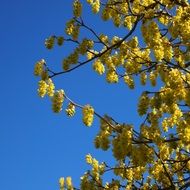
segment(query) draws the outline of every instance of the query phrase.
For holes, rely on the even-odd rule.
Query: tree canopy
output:
[[[113,157],[116,161],[116,165],[112,166],[105,162],[101,163],[90,155],[86,155],[86,160],[87,164],[91,165],[91,170],[87,171],[81,178],[81,182],[80,187],[75,187],[72,183],[71,177],[60,178],[60,190],[64,189],[71,190],[75,189],[88,190],[101,190],[108,189],[112,190],[125,189],[139,189],[146,190],[151,189],[155,190],[160,189],[174,189],[184,190],[190,188],[190,3],[186,0],[87,0],[94,14],[100,15],[103,21],[113,20],[113,27],[125,29],[126,33],[123,37],[115,35],[111,37],[107,35],[95,30],[86,24],[83,18],[83,3],[78,0],[73,0],[73,17],[66,23],[64,36],[60,36],[52,35],[45,40],[45,45],[47,49],[52,49],[55,45],[62,46],[68,43],[72,43],[74,47],[69,56],[64,58],[62,62],[62,71],[55,72],[53,68],[50,68],[44,59],[37,62],[34,69],[34,74],[40,78],[38,92],[40,97],[48,96],[52,104],[52,108],[53,112],[58,113],[62,111],[63,103],[67,104],[66,113],[69,117],[74,116],[76,107],[82,112],[82,119],[84,124],[89,127],[93,124],[94,117],[100,118],[100,126],[98,134],[94,138],[94,147],[106,151],[111,150]],[[105,75],[107,83],[116,83],[124,81],[130,89],[136,89],[135,80],[140,80],[141,84],[146,87],[148,80],[155,89],[155,91],[144,90],[138,100],[138,116],[143,118],[140,126],[136,126],[126,123],[119,123],[115,119],[108,115],[101,115],[90,105],[80,105],[69,97],[64,91],[64,89],[56,89],[53,79],[59,75],[63,75],[76,69],[80,69],[87,64],[92,64],[92,69],[100,75]],[[108,172],[112,174],[112,180],[104,182],[104,175]],[[91,37],[86,36],[82,31],[83,29],[87,31]]]

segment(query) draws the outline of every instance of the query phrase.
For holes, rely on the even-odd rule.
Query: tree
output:
[[[115,166],[109,166],[106,162],[100,163],[94,158],[90,154],[86,155],[86,162],[91,165],[92,169],[84,174],[81,178],[80,190],[99,190],[108,189],[112,190],[123,189],[179,189],[181,190],[190,188],[190,69],[190,3],[186,0],[108,0],[104,1],[96,0],[86,0],[91,5],[93,14],[100,14],[103,21],[112,20],[116,27],[126,28],[126,35],[121,38],[117,36],[110,37],[105,34],[100,34],[89,26],[86,25],[82,17],[82,3],[78,0],[74,0],[73,5],[73,18],[67,22],[65,30],[66,37],[53,35],[46,39],[45,43],[46,49],[51,49],[57,44],[61,47],[66,41],[72,43],[75,47],[72,53],[62,61],[63,71],[58,72],[54,72],[43,59],[37,62],[34,70],[34,74],[40,77],[38,92],[40,97],[49,96],[52,102],[52,109],[56,114],[62,111],[63,101],[68,101],[68,106],[66,112],[69,117],[74,116],[76,107],[81,109],[83,114],[83,121],[85,125],[90,127],[93,122],[94,116],[100,119],[100,126],[99,133],[95,136],[94,143],[95,147],[106,151],[111,150],[117,163]],[[91,105],[80,105],[72,100],[67,95],[62,89],[55,91],[55,87],[53,82],[53,78],[80,68],[87,63],[92,63],[94,71],[101,75],[105,74],[107,83],[115,83],[123,79],[130,89],[135,89],[134,79],[140,79],[142,86],[149,80],[152,86],[155,86],[155,91],[144,91],[139,98],[138,107],[139,116],[143,118],[143,122],[139,127],[124,123],[119,123],[111,117],[107,115],[102,116],[96,112]],[[70,190],[75,189],[72,184],[71,178],[67,177],[64,184],[64,178],[60,178],[60,190],[66,189]],[[104,175],[108,172],[112,172],[113,177],[111,181],[103,183]],[[92,38],[88,38],[79,32],[81,28],[86,30],[94,36]],[[135,35],[135,30],[139,30],[139,34]]]

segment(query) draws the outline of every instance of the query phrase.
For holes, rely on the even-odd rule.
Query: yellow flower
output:
[[[58,36],[60,37],[57,37],[57,43],[59,46],[63,45],[64,39],[62,36]]]
[[[134,89],[134,81],[132,77],[133,76],[130,76],[126,74],[124,77],[124,81],[128,86],[130,89]]]
[[[47,86],[48,84],[47,89],[47,95],[51,97],[54,95],[55,88],[54,84],[51,79],[48,79],[47,82]]]
[[[150,81],[152,86],[156,86],[156,79],[158,74],[156,73],[158,72],[152,71],[151,70],[149,77]]]
[[[87,154],[86,157],[86,163],[91,164],[92,164],[93,159],[92,158],[91,154]]]
[[[64,190],[64,178],[62,176],[59,180],[59,182],[60,190]]]
[[[130,31],[132,28],[132,23],[133,25],[132,21],[131,16],[127,16],[126,18],[125,16],[124,23],[124,27],[127,27]]]
[[[47,89],[47,85],[45,81],[44,80],[40,80],[38,84],[39,88],[38,86],[38,94],[40,97],[44,97],[46,95]]]
[[[55,113],[59,113],[62,109],[62,107],[64,99],[64,91],[63,90],[59,90],[55,92],[52,98],[52,109]]]
[[[70,117],[74,116],[75,112],[75,105],[71,103],[69,103],[67,109],[65,110],[67,115]]]
[[[82,12],[82,5],[79,0],[75,0],[73,4],[73,13],[75,17],[80,17]]]
[[[142,85],[145,85],[146,83],[147,76],[145,72],[142,72],[140,75],[140,80]]]
[[[93,68],[97,73],[101,75],[105,72],[105,68],[101,61],[98,59],[96,60],[95,61],[93,65]]]
[[[51,36],[45,40],[45,45],[47,49],[52,49],[54,45],[55,40],[55,36]]]
[[[74,21],[72,18],[71,20],[70,20],[66,23],[66,27],[65,30],[66,34],[71,35],[73,34],[75,28]]]
[[[140,116],[146,114],[147,111],[149,106],[149,98],[147,94],[148,93],[143,93],[140,98],[139,100],[138,107],[138,112]]]
[[[83,123],[87,126],[91,126],[94,118],[94,111],[93,107],[89,106],[91,105],[87,105],[83,107]]]
[[[100,9],[100,0],[95,0],[92,4],[92,12],[94,13],[98,13]]]
[[[71,177],[67,177],[66,180],[67,190],[73,190],[72,180]]]
[[[106,79],[108,83],[117,83],[119,79],[117,74],[115,70],[111,69],[107,71],[106,75]]]
[[[44,66],[45,62],[45,60],[43,59],[39,61],[35,64],[34,71],[34,75],[39,76],[41,76],[41,74],[43,71]]]

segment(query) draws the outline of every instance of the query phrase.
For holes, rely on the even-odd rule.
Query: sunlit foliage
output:
[[[73,17],[66,24],[64,36],[58,36],[54,35],[49,37],[45,40],[45,45],[47,49],[51,49],[57,44],[58,46],[67,45],[68,42],[73,43],[75,47],[68,57],[64,58],[62,65],[63,71],[55,72],[49,68],[43,59],[37,62],[33,73],[40,78],[38,92],[40,97],[49,96],[52,102],[52,110],[57,113],[62,111],[62,107],[63,103],[68,105],[65,111],[68,116],[74,116],[75,112],[81,110],[83,123],[88,127],[92,125],[95,117],[100,119],[100,129],[94,140],[94,147],[105,151],[111,150],[113,157],[116,161],[116,166],[110,166],[105,162],[101,163],[90,155],[86,155],[86,162],[91,166],[91,170],[87,171],[81,178],[81,185],[76,189],[87,190],[99,190],[108,189],[112,190],[125,189],[139,189],[146,190],[151,189],[155,190],[160,189],[188,189],[190,185],[190,65],[190,3],[186,0],[87,0],[93,13],[100,15],[103,21],[112,20],[114,27],[121,28],[126,30],[126,35],[122,37],[116,36],[110,37],[97,31],[86,25],[82,18],[83,6],[79,0],[73,0]],[[105,76],[105,80],[109,83],[118,83],[122,79],[131,90],[139,87],[135,85],[135,79],[139,79],[142,85],[146,85],[147,81],[157,90],[153,91],[144,91],[139,98],[138,105],[138,109],[139,117],[143,117],[143,123],[139,126],[135,126],[125,123],[120,124],[107,115],[102,116],[90,105],[80,105],[69,98],[65,92],[61,89],[56,90],[52,79],[57,76],[80,68],[87,63],[92,64],[92,68],[97,74]],[[60,177],[60,190],[71,190],[75,189],[72,183],[71,176],[65,179]],[[104,174],[112,172],[112,180],[104,182]],[[80,33],[80,29],[85,29],[94,37],[90,38]],[[158,87],[158,82],[163,85]],[[134,32],[138,30],[138,35]]]

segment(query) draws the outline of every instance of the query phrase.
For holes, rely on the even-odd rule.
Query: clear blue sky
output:
[[[57,69],[61,68],[61,62],[64,57],[69,54],[69,49],[66,45],[61,48],[56,48],[51,52],[45,49],[44,44],[45,38],[52,34],[63,35],[65,23],[71,16],[71,0],[58,0],[54,1],[46,0],[9,0],[1,1],[0,10],[0,67],[1,86],[0,101],[0,184],[0,189],[7,190],[43,190],[58,190],[58,177],[65,176],[72,176],[75,185],[79,185],[79,178],[85,171],[88,167],[85,163],[85,155],[90,153],[101,161],[105,160],[109,161],[111,158],[110,154],[102,151],[93,149],[93,139],[98,130],[98,120],[95,120],[93,127],[87,128],[82,124],[81,113],[79,109],[74,119],[68,119],[64,113],[58,114],[52,113],[49,99],[42,99],[37,96],[37,84],[38,80],[33,75],[33,69],[35,62],[43,58],[53,67]],[[91,63],[71,73],[61,76],[56,79],[57,83],[57,87],[62,87],[72,99],[82,104],[91,103],[99,114],[107,113],[120,122],[125,122],[138,124],[141,121],[137,119],[136,105],[137,97],[142,89],[135,91],[128,90],[127,86],[122,82],[116,85],[107,84],[104,79],[92,71]],[[84,12],[84,20],[88,20],[89,25],[101,31],[108,31],[110,35],[114,35],[115,31],[111,29],[112,24],[100,23],[97,18],[90,13],[90,7],[86,6]]]

